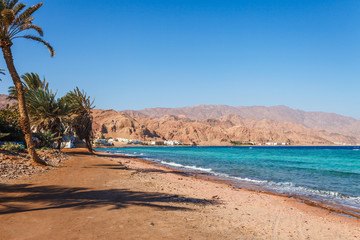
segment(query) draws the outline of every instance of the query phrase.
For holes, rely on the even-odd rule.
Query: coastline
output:
[[[19,179],[10,184],[4,184],[0,187],[3,203],[0,207],[0,239],[169,239],[360,239],[360,220],[339,215],[324,209],[307,205],[296,199],[233,187],[225,182],[213,180],[201,175],[190,175],[185,172],[154,164],[142,159],[101,152],[92,155],[76,150],[66,150],[71,157],[58,168],[48,171],[43,174]]]
[[[323,145],[156,145],[136,144],[117,144],[117,143],[113,146],[97,146],[94,148],[114,148],[112,147],[120,148],[141,147],[192,147],[242,147],[246,148],[251,147],[265,147],[274,148],[303,147],[359,147],[360,149],[360,145],[337,145],[335,144],[331,145],[327,144]]]
[[[316,207],[330,211],[334,213],[353,218],[360,220],[360,211],[349,207],[345,207],[341,205],[336,204],[330,205],[327,203],[321,201],[317,201],[299,196],[295,196],[290,194],[280,193],[275,192],[265,188],[258,185],[253,184],[239,183],[239,181],[232,180],[225,177],[219,176],[214,175],[210,173],[187,169],[159,163],[149,160],[137,157],[131,157],[132,160],[140,161],[145,164],[149,164],[164,169],[171,171],[180,171],[190,177],[193,177],[197,179],[201,179],[212,182],[224,184],[230,187],[247,191],[266,194],[293,199],[310,206]],[[115,153],[103,152],[110,154],[119,155],[119,157],[123,157],[128,158],[125,154]]]
[[[329,199],[325,199],[322,197],[314,195],[306,195],[295,192],[283,192],[264,186],[244,180],[238,178],[234,179],[232,177],[217,173],[212,171],[208,172],[207,169],[201,170],[203,169],[192,168],[178,164],[168,164],[162,161],[157,161],[153,159],[147,159],[140,156],[127,155],[122,153],[118,153],[110,152],[110,153],[119,155],[125,157],[131,156],[141,161],[158,166],[164,167],[171,170],[182,171],[190,176],[195,176],[212,181],[224,183],[233,187],[250,191],[258,192],[290,198],[295,199],[299,201],[308,205],[325,209],[331,211],[335,213],[340,214],[357,219],[360,219],[360,210],[342,202],[335,202]],[[266,148],[277,147],[284,147],[286,148],[297,147],[299,146],[265,146]],[[167,146],[147,146],[150,147],[157,147],[161,148]],[[248,146],[235,146],[241,148],[248,148]],[[105,152],[103,147],[100,151]]]

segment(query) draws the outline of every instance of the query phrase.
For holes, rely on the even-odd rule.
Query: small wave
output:
[[[214,175],[223,177],[233,179],[240,181],[244,181],[258,184],[264,184],[268,182],[269,181],[261,180],[252,179],[248,178],[240,177],[231,176],[227,174],[221,173],[216,173],[215,171]]]
[[[344,204],[343,200],[347,201],[350,206],[357,208],[360,203],[360,196],[351,196],[344,194],[332,191],[320,190],[309,189],[309,188],[299,186],[295,186],[295,184],[291,182],[276,182],[263,180],[259,180],[241,177],[229,176],[228,174],[220,173],[213,172],[214,175],[224,177],[230,179],[234,179],[241,182],[245,182],[254,183],[272,190],[279,193],[289,194],[293,194],[297,195],[319,197],[323,199],[331,199],[333,200],[338,199]]]
[[[207,172],[212,172],[212,169],[210,168],[205,168],[194,166],[189,166],[180,164],[173,162],[169,162],[161,161],[161,164],[177,167],[185,168],[195,170]]]
[[[236,177],[232,177],[234,178],[241,181],[245,181],[249,182],[262,184],[268,182],[263,180],[258,180],[246,178]]]
[[[295,186],[293,183],[289,182],[281,182],[277,183],[273,182],[269,182],[265,184],[274,190],[281,193],[290,194],[288,193],[293,194],[307,196],[312,198],[315,197],[315,198],[320,197],[321,199],[336,200],[336,199],[342,203],[343,204],[344,204],[344,200],[349,204],[354,207],[359,208],[360,201],[360,197],[358,196],[351,196],[344,194],[332,191],[322,190],[317,190],[304,187],[300,186]]]

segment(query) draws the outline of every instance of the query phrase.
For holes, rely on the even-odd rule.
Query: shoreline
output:
[[[360,145],[194,145],[196,146],[188,145],[152,145],[132,144],[117,144],[113,146],[94,146],[94,148],[121,148],[142,147],[242,147],[246,148],[251,147],[267,147],[271,148],[273,147],[277,147],[281,148],[282,147],[286,148],[297,147],[359,147],[360,149]]]
[[[200,178],[204,180],[220,183],[227,185],[234,188],[258,193],[262,193],[277,196],[283,197],[296,200],[306,205],[315,207],[327,210],[337,214],[344,215],[344,216],[360,220],[360,210],[338,204],[330,204],[324,201],[312,199],[288,193],[280,193],[259,185],[255,184],[251,184],[245,181],[237,180],[233,180],[224,176],[216,175],[210,173],[205,171],[197,170],[193,169],[189,169],[185,167],[177,167],[166,164],[159,163],[154,161],[135,156],[128,156],[124,154],[102,151],[99,152],[117,155],[120,157],[124,157],[133,159],[148,164],[158,167],[164,168],[169,170],[173,170],[180,171],[186,174],[190,177]],[[291,147],[289,146],[257,146],[260,147]],[[150,147],[168,147],[166,146],[147,146]],[[238,147],[248,147],[246,146],[235,146]],[[105,148],[111,148],[110,146]]]

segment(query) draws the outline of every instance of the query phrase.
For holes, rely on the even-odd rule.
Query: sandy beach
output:
[[[58,168],[36,175],[22,178],[0,185],[0,239],[360,239],[360,220],[333,213],[327,210],[307,205],[295,199],[241,189],[237,189],[224,183],[211,181],[150,163],[140,159],[125,157],[113,154],[101,153],[90,155],[80,150],[71,150],[69,159]]]

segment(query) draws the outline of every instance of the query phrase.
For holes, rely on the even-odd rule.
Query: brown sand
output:
[[[183,173],[148,163],[137,159],[102,153],[90,156],[82,151],[73,152],[70,159],[59,168],[34,176],[17,180],[13,183],[0,185],[0,239],[360,239],[360,221],[332,213],[326,210],[306,205],[294,199],[267,194],[235,189],[228,185],[189,176]]]

